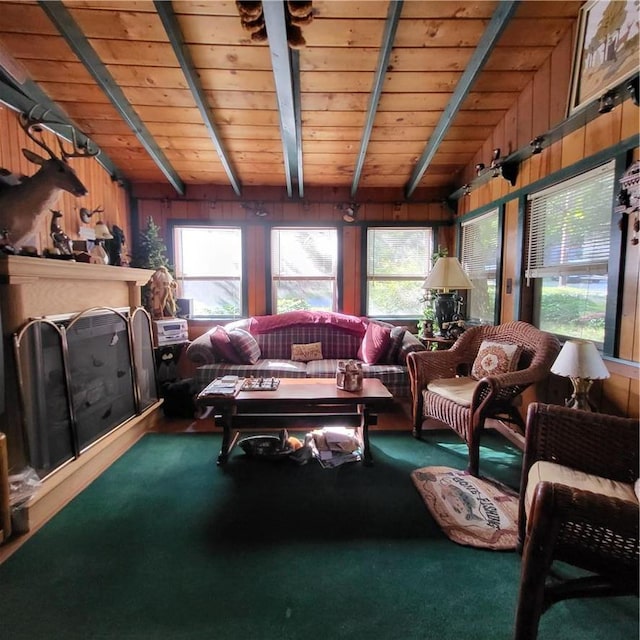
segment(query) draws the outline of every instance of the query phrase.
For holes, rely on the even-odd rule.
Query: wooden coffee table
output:
[[[377,422],[377,416],[370,410],[392,402],[393,396],[381,381],[375,378],[363,380],[363,386],[360,391],[350,392],[338,389],[334,378],[308,378],[292,379],[282,378],[277,390],[259,391],[241,391],[232,397],[221,397],[200,393],[195,400],[200,407],[213,407],[220,412],[222,419],[223,437],[217,465],[226,464],[230,451],[232,431],[247,428],[258,429],[263,427],[288,428],[304,428],[338,424],[355,428],[362,442],[364,465],[373,464],[369,445],[368,426]]]

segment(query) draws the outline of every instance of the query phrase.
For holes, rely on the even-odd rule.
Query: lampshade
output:
[[[609,378],[609,373],[594,343],[586,340],[576,340],[566,341],[551,368],[551,372],[564,377],[588,379],[591,380]]]
[[[473,284],[463,270],[461,265],[457,258],[453,257],[440,257],[431,270],[425,280],[422,286],[423,289],[438,289],[446,292],[450,290],[465,290],[473,288]]]
[[[95,240],[102,240],[113,239],[113,237],[105,223],[101,221],[98,221],[95,226]]]

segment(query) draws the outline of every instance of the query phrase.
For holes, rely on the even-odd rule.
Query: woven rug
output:
[[[510,489],[496,482],[474,477],[466,472],[446,467],[431,466],[414,470],[411,475],[413,481],[429,510],[444,532],[451,540],[462,545],[499,550],[515,549],[517,541],[517,528],[518,496]]]

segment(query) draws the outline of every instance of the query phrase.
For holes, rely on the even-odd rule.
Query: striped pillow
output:
[[[248,332],[239,328],[234,328],[227,332],[231,344],[237,353],[240,359],[242,364],[255,364],[260,357],[261,353],[259,345],[253,336]]]

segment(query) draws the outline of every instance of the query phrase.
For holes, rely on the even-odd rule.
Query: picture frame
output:
[[[580,110],[635,73],[640,69],[638,20],[635,0],[590,0],[580,9],[578,29],[572,67],[568,116]]]

